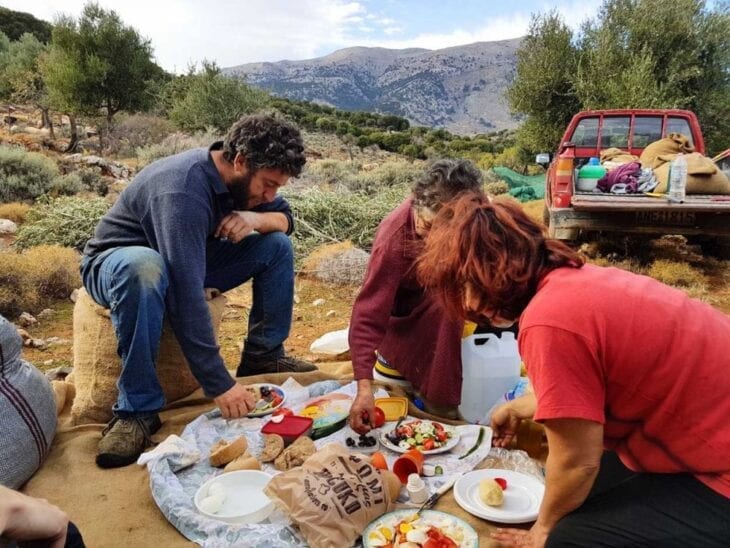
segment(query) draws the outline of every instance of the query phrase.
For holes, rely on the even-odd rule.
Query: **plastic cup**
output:
[[[420,476],[423,469],[424,455],[416,449],[411,449],[405,453],[394,462],[392,470],[403,484],[407,484],[408,478],[409,475],[414,473]]]

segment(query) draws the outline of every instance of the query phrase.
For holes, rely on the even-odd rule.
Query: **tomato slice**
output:
[[[435,443],[433,439],[429,438],[425,440],[424,439],[423,444],[424,450],[430,450],[434,448],[435,447]]]

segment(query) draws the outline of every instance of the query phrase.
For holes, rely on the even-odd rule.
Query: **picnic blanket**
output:
[[[94,462],[97,444],[104,424],[70,426],[69,404],[59,417],[59,428],[51,450],[43,466],[21,490],[28,495],[44,498],[64,509],[79,528],[88,546],[196,546],[193,542],[187,540],[165,517],[154,501],[150,486],[150,477],[146,467],[135,465],[109,470],[101,470]],[[172,434],[181,435],[186,426],[214,408],[213,403],[198,391],[166,408],[161,414],[163,426],[153,438],[157,441],[162,441]],[[336,380],[344,383],[352,380],[351,362],[319,363],[320,371],[296,375],[296,381],[305,386],[322,380]],[[489,534],[495,525],[468,514],[457,505],[450,491],[440,499],[435,508],[459,516],[475,528],[483,542],[481,546],[489,546]],[[284,384],[289,374],[269,374],[242,379],[246,384],[260,382]],[[480,466],[488,462],[491,467],[514,468],[514,463],[489,457]],[[419,416],[418,410],[411,405],[409,415]],[[425,418],[436,418],[421,414]]]

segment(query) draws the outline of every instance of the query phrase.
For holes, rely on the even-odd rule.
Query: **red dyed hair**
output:
[[[516,202],[498,198],[491,201],[485,194],[469,192],[444,205],[434,221],[417,264],[417,275],[421,284],[435,293],[451,316],[471,319],[482,324],[485,317],[496,315],[508,320],[517,319],[535,294],[540,279],[550,270],[565,266],[579,268],[585,263],[578,254],[562,242],[546,238],[543,226],[529,218]],[[470,288],[470,297],[478,302],[478,310],[469,312],[465,306],[465,293],[467,284]]]

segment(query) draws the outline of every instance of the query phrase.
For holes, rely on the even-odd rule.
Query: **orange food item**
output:
[[[384,455],[380,452],[377,451],[371,454],[371,465],[378,469],[384,470],[388,470],[388,464],[386,460]]]

